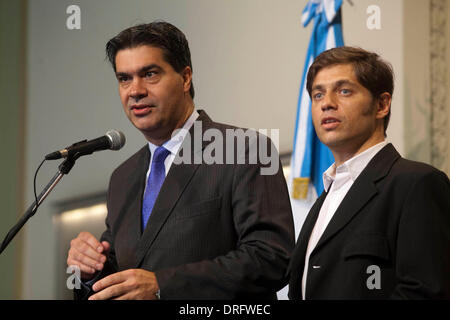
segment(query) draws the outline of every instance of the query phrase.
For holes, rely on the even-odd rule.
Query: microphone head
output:
[[[109,130],[106,134],[110,142],[110,147],[109,149],[113,150],[117,150],[121,149],[124,145],[126,141],[125,135],[120,131],[116,130]]]

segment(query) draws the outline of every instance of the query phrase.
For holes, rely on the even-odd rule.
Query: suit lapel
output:
[[[374,156],[367,166],[361,173],[352,186],[336,211],[315,248],[312,254],[328,241],[337,233],[357,214],[362,211],[362,209],[378,192],[378,190],[375,183],[387,175],[393,164],[400,156],[392,145],[393,144],[388,144]]]
[[[288,269],[288,274],[290,274],[290,290],[289,295],[294,299],[302,297],[301,292],[301,281],[303,274],[305,257],[308,243],[310,236],[318,217],[319,213],[327,194],[328,193],[324,192],[322,194],[316,201],[310,210],[300,232],[295,249],[292,256]]]
[[[306,248],[311,234],[318,217],[321,208],[326,197],[327,193],[324,191],[321,195],[316,201],[310,211],[303,225],[297,241],[298,245],[299,245],[301,250],[306,252]]]
[[[125,240],[127,250],[121,250],[121,266],[126,269],[134,266],[136,255],[136,251],[129,248],[136,249],[140,240],[142,200],[145,184],[145,177],[149,162],[149,148],[146,144],[138,153],[136,157],[129,167],[134,169],[128,171],[123,175],[122,184],[120,187],[123,193],[114,199],[111,199],[112,205],[117,207],[116,203],[120,203],[119,209],[121,213],[116,223],[120,225],[121,235]]]
[[[198,145],[194,140],[200,137],[194,137],[194,124],[189,131],[189,135],[187,135],[165,179],[155,203],[153,210],[148,221],[147,226],[142,235],[138,248],[136,265],[140,265],[145,256],[165,222],[172,212],[176,204],[192,178],[199,166],[198,162],[194,162],[194,157],[200,154],[208,142],[204,142],[201,138],[202,143]],[[196,122],[202,122],[202,130],[201,134],[211,126],[212,122],[204,111],[199,110],[199,116]],[[191,153],[191,164],[182,163],[176,164],[180,157],[180,151],[190,149]]]

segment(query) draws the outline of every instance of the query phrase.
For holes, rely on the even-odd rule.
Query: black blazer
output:
[[[450,185],[448,177],[442,172],[428,165],[403,159],[390,143],[374,157],[356,180],[338,208],[315,248],[310,255],[306,287],[306,299],[390,299],[450,298]],[[307,245],[321,207],[327,195],[325,191],[317,200],[310,211],[301,230],[289,267],[290,278],[289,291],[289,299],[302,299],[302,279]],[[373,277],[377,272],[380,276],[380,289],[368,286],[367,282],[374,284]],[[368,267],[379,266],[379,273]]]
[[[160,289],[162,299],[223,299],[252,298],[275,299],[277,291],[287,284],[286,270],[294,244],[294,227],[287,188],[278,156],[277,161],[279,168],[275,175],[260,175],[261,162],[254,164],[178,164],[174,161],[162,186],[146,228],[141,233],[141,207],[150,153],[147,145],[115,170],[111,177],[107,202],[108,212],[106,221],[107,229],[100,239],[111,243],[112,249],[109,256],[107,269],[111,272],[135,268],[141,268],[155,272]],[[226,130],[234,127],[213,123],[203,110],[197,121],[202,123],[202,131],[213,128],[226,137]],[[194,142],[193,126],[183,144],[191,148],[193,154],[201,154],[210,142],[205,140],[201,144]]]

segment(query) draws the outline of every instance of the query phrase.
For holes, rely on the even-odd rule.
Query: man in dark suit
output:
[[[266,161],[254,161],[252,151],[255,146],[269,148],[273,146],[264,136],[248,134],[242,150],[238,144],[239,135],[226,135],[237,128],[213,122],[203,110],[196,110],[193,102],[192,69],[188,44],[183,33],[172,25],[164,22],[155,22],[126,29],[107,43],[107,52],[119,83],[119,93],[126,115],[148,140],[148,144],[117,168],[112,175],[108,191],[106,229],[99,241],[89,233],[83,232],[71,242],[67,263],[80,267],[83,284],[76,294],[79,298],[102,299],[224,299],[251,298],[274,299],[277,291],[287,283],[286,270],[294,242],[293,223],[287,189],[276,150],[272,148],[271,159],[276,169],[270,174],[263,174],[264,170],[271,170]],[[224,137],[221,145],[218,136]]]
[[[318,137],[333,153],[335,162],[323,175],[325,190],[310,210],[301,231],[289,265],[290,280],[289,287],[289,299],[405,299],[450,298],[450,184],[446,174],[426,164],[406,160],[401,157],[392,144],[385,142],[385,134],[389,119],[393,85],[393,69],[377,55],[358,48],[342,47],[326,51],[317,57],[310,68],[307,77],[307,88],[312,100],[312,119]]]

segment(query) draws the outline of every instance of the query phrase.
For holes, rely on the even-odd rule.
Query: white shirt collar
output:
[[[328,191],[330,186],[334,181],[338,182],[339,186],[344,182],[338,181],[340,176],[345,177],[345,179],[351,178],[354,182],[370,161],[376,154],[388,144],[388,142],[384,141],[373,146],[359,154],[348,160],[341,165],[336,168],[335,162],[323,173],[323,182],[325,190]],[[347,173],[344,175],[339,175],[343,173]]]
[[[190,116],[186,121],[181,129],[182,130],[177,130],[176,134],[172,136],[170,140],[166,141],[163,145],[167,150],[171,152],[172,155],[176,155],[183,141],[189,130],[195,121],[199,117],[199,113],[195,109]],[[148,141],[149,148],[152,156],[158,146]]]

